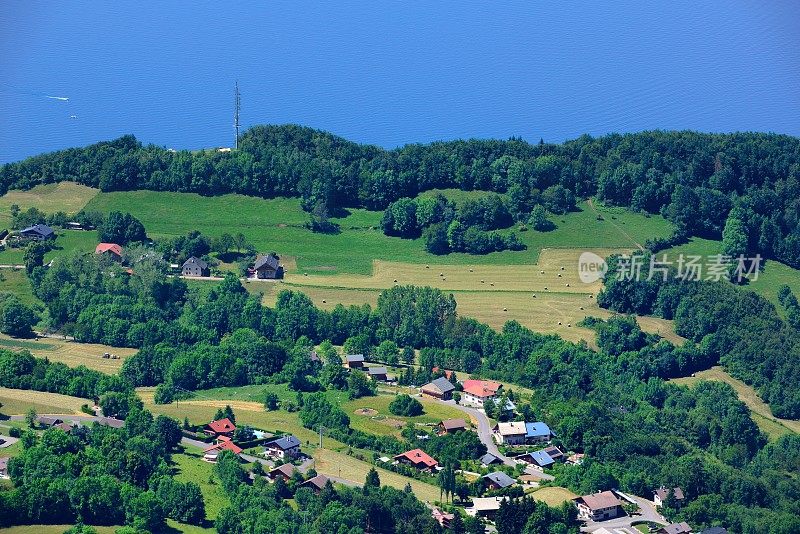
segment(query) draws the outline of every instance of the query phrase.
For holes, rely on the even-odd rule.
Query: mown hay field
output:
[[[554,486],[552,487],[544,487],[537,490],[530,494],[535,500],[543,502],[549,506],[554,507],[560,506],[564,502],[569,501],[578,495],[562,487]]]
[[[313,450],[314,467],[318,473],[334,477],[339,477],[359,484],[363,484],[367,474],[373,465],[346,454],[325,448],[321,449]],[[439,490],[436,486],[400,475],[382,468],[376,467],[382,485],[386,485],[402,490],[407,484],[411,485],[413,492],[419,500],[431,502],[439,500]]]
[[[82,404],[91,404],[90,400],[54,393],[0,387],[0,401],[1,405],[0,412],[6,415],[25,415],[32,407],[37,413],[62,414],[67,415],[82,414],[81,409]]]
[[[108,374],[118,373],[125,359],[136,353],[137,349],[107,346],[99,344],[83,343],[54,338],[24,339],[13,338],[0,333],[0,349],[15,350],[13,351],[27,350],[37,357],[63,363],[71,367],[84,366]],[[120,357],[117,359],[106,359],[102,357],[104,353],[109,353]]]
[[[800,421],[778,418],[773,415],[768,404],[761,399],[753,388],[730,375],[722,367],[716,366],[709,369],[695,373],[694,376],[670,380],[674,383],[691,387],[703,380],[713,380],[725,382],[732,386],[741,401],[750,409],[754,420],[762,430],[772,439],[776,439],[782,435],[793,432],[800,433]]]

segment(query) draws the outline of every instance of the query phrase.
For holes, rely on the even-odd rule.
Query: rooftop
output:
[[[613,492],[607,490],[593,494],[581,496],[574,499],[577,501],[582,501],[590,510],[597,510],[622,505],[622,503]]]
[[[501,488],[505,488],[510,486],[515,483],[514,479],[505,473],[500,471],[498,471],[483,476],[482,478],[489,480],[497,485]]]

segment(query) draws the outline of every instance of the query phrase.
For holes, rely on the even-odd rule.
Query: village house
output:
[[[451,522],[454,518],[454,514],[444,512],[437,507],[433,507],[431,514],[434,520],[438,522],[442,528],[446,529],[450,529]]]
[[[23,229],[18,232],[17,236],[22,239],[28,240],[41,241],[55,239],[56,235],[52,228],[44,224],[37,224]]]
[[[282,278],[284,269],[279,263],[279,258],[273,254],[268,254],[266,255],[262,255],[257,258],[254,265],[254,269],[257,279],[277,279]]]
[[[497,463],[502,464],[502,461],[496,456],[490,453],[485,453],[480,459],[481,464],[486,467]]]
[[[122,256],[123,250],[121,246],[117,244],[113,243],[101,243],[96,246],[95,254],[110,258],[114,261],[118,262],[122,262]]]
[[[236,427],[228,418],[224,418],[224,419],[212,421],[204,427],[204,433],[209,436],[218,438],[220,436],[232,437]]]
[[[453,433],[460,431],[466,430],[466,423],[464,419],[456,419],[451,419],[443,420],[438,423],[439,434],[441,435]]]
[[[363,368],[365,359],[363,354],[349,354],[351,355],[346,355],[345,359],[345,363],[347,367],[351,369],[358,368]]]
[[[465,510],[468,514],[479,517],[485,518],[489,520],[493,520],[502,502],[508,500],[508,497],[484,497],[486,498],[472,497],[473,507]]]
[[[499,382],[470,379],[462,382],[463,389],[462,404],[466,406],[470,406],[478,408],[482,408],[486,400],[490,399],[495,400],[502,386]]]
[[[669,494],[670,490],[663,486],[653,491],[653,502],[655,506],[659,507],[663,505]],[[682,489],[679,487],[674,487],[672,490],[673,497],[678,506],[682,505],[685,498]]]
[[[504,489],[511,486],[515,483],[515,480],[505,473],[500,471],[497,471],[483,476],[482,479],[483,484],[490,490],[495,490]]]
[[[182,276],[191,277],[207,277],[210,275],[210,271],[208,263],[199,258],[192,256],[183,263],[181,272]]]
[[[529,423],[525,422],[526,434],[525,438],[527,443],[540,443],[549,441],[552,435],[549,426],[543,422],[535,422]]]
[[[500,422],[494,427],[493,432],[494,438],[499,444],[514,445],[523,445],[526,441],[526,426],[524,422]]]
[[[238,458],[242,451],[242,449],[229,440],[220,440],[219,442],[205,449],[204,452],[203,460],[215,464],[220,453],[225,450],[232,452]]]
[[[455,390],[455,386],[450,381],[444,377],[440,377],[427,384],[423,385],[421,389],[422,394],[425,395],[442,400],[451,400],[453,391]]]
[[[267,473],[267,477],[274,482],[277,478],[282,478],[286,481],[289,481],[298,470],[294,465],[287,463],[274,468]]]
[[[432,471],[438,466],[438,462],[426,453],[420,449],[414,449],[404,453],[394,456],[394,460],[402,464],[409,465],[421,471]]]
[[[368,368],[368,374],[370,378],[376,381],[382,381],[384,382],[388,380],[387,375],[387,368],[383,366],[372,366]]]
[[[282,459],[294,458],[300,454],[300,443],[299,439],[292,435],[285,435],[264,445],[264,455],[276,459]]]
[[[53,427],[60,424],[64,422],[62,419],[53,417],[43,416],[38,416],[35,421],[37,425],[44,428],[48,428]]]
[[[109,426],[109,427],[118,429],[124,427],[124,420],[118,419],[112,417],[108,417],[102,416],[104,417],[98,417],[95,421],[99,424],[105,426]]]
[[[599,521],[615,518],[622,514],[622,503],[616,495],[611,491],[604,491],[593,494],[581,496],[573,499],[577,507],[579,518],[586,520]]]
[[[668,525],[662,527],[657,530],[657,534],[691,534],[692,530],[690,526],[685,521],[680,523],[675,523]]]
[[[325,475],[319,474],[303,482],[299,487],[303,487],[311,489],[315,493],[319,493],[327,484],[329,479]]]
[[[555,462],[553,458],[543,450],[537,450],[539,451],[530,452],[514,457],[516,461],[522,462],[538,466],[538,467],[543,468],[552,466]]]

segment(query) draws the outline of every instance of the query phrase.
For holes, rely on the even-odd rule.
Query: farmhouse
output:
[[[264,445],[265,450],[263,455],[276,459],[295,458],[300,452],[300,443],[299,439],[292,435],[287,435],[279,438]]]
[[[387,368],[382,366],[378,367],[379,366],[372,366],[368,368],[368,374],[371,379],[378,381],[387,381]]]
[[[618,517],[622,511],[622,503],[612,491],[603,491],[594,494],[581,496],[573,499],[578,509],[579,518],[587,520],[599,521]]]
[[[655,506],[663,506],[664,502],[667,498],[669,494],[670,490],[662,486],[661,487],[653,491],[653,502]],[[683,504],[684,498],[684,493],[680,487],[675,487],[670,491],[672,491],[673,497],[676,503],[679,505]]]
[[[525,443],[526,439],[526,427],[524,422],[499,422],[494,428],[494,437],[497,442],[501,444],[514,445],[520,445]]]
[[[329,479],[325,475],[319,474],[302,483],[299,487],[305,487],[311,489],[315,493],[319,493],[327,484]]]
[[[282,278],[283,274],[283,268],[279,263],[279,258],[273,254],[267,254],[258,257],[255,262],[254,269],[256,274],[256,278],[261,279],[275,279]]]
[[[442,400],[448,400],[452,399],[452,393],[455,389],[452,383],[443,377],[440,377],[427,384],[423,385],[421,389],[422,393],[425,395]]]
[[[42,224],[37,224],[18,231],[17,235],[22,239],[39,241],[55,239],[56,235],[53,229],[46,225]]]
[[[346,355],[345,359],[345,363],[347,367],[351,369],[358,368],[362,368],[364,365],[364,354],[353,354],[351,355]]]
[[[394,456],[394,460],[400,463],[408,465],[423,471],[430,471],[434,469],[438,466],[438,462],[426,453],[420,449],[414,449],[404,453]]]
[[[657,530],[657,534],[691,534],[692,531],[690,526],[685,522],[676,523],[664,526]]]
[[[277,467],[271,470],[267,473],[267,477],[273,481],[274,481],[278,478],[282,478],[287,482],[298,470],[294,465],[287,463]]]
[[[101,243],[96,246],[95,254],[110,258],[115,261],[120,262],[122,261],[122,254],[123,250],[121,246],[117,244],[113,243]]]
[[[463,390],[462,404],[479,408],[482,408],[486,400],[490,399],[494,400],[502,386],[500,383],[492,381],[477,380],[471,379],[462,382]]]
[[[541,468],[549,467],[555,463],[552,457],[543,450],[540,450],[523,454],[514,458],[515,460],[535,465]]]
[[[208,462],[215,463],[220,453],[225,450],[231,451],[237,457],[242,453],[242,449],[229,440],[223,440],[205,449],[203,459]]]
[[[232,437],[233,433],[236,429],[235,425],[227,418],[213,421],[206,425],[204,429],[204,433],[210,436],[215,437],[223,436]]]
[[[482,481],[488,489],[495,490],[503,489],[511,486],[515,483],[514,479],[505,473],[500,471],[497,471],[483,476]]]
[[[526,432],[526,442],[531,443],[548,442],[551,438],[551,431],[547,424],[543,422],[535,422],[529,423],[525,422]]]
[[[192,256],[183,263],[182,268],[182,275],[188,277],[206,277],[210,275],[210,270],[207,262],[199,258]]]
[[[439,422],[438,426],[440,434],[447,434],[465,430],[466,428],[466,423],[464,419],[447,419]]]
[[[471,515],[485,518],[492,520],[499,509],[502,502],[508,500],[508,497],[491,497],[481,498],[476,497],[472,498],[473,506],[471,509],[467,509],[466,512]]]

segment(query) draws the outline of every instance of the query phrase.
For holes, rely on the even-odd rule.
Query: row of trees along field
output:
[[[107,191],[140,189],[193,192],[210,195],[234,192],[268,198],[280,196],[302,197],[304,208],[323,219],[348,206],[382,210],[399,199],[416,197],[420,192],[437,188],[492,191],[507,194],[509,214],[516,220],[525,220],[539,206],[557,213],[570,198],[594,195],[606,203],[651,213],[661,213],[678,227],[672,243],[690,235],[719,238],[725,233],[727,253],[758,253],[800,268],[800,139],[783,135],[754,133],[714,134],[656,131],[594,138],[587,135],[561,144],[530,144],[520,139],[498,140],[467,140],[408,145],[392,150],[353,143],[328,133],[294,125],[253,127],[241,135],[238,151],[172,151],[138,142],[133,136],[34,157],[0,167],[0,195],[11,188],[28,189],[40,183],[72,180]],[[650,244],[655,248],[665,246],[665,242]]]
[[[107,336],[117,336],[142,350],[125,361],[121,374],[123,386],[156,385],[164,402],[177,390],[271,382],[285,384],[303,394],[301,416],[310,427],[320,423],[337,431],[336,437],[356,447],[392,451],[414,444],[413,437],[378,437],[351,429],[348,416],[318,392],[328,389],[345,389],[357,395],[372,393],[353,378],[344,379],[337,351],[322,350],[322,363],[308,357],[312,343],[362,345],[379,357],[406,348],[423,348],[420,358],[425,364],[519,384],[537,391],[529,403],[519,407],[523,413],[548,422],[564,449],[588,453],[590,459],[580,467],[556,467],[557,482],[581,493],[615,487],[642,495],[663,484],[683,487],[689,503],[673,515],[699,526],[722,522],[741,533],[769,525],[772,532],[798,531],[800,481],[790,473],[800,460],[800,437],[790,434],[769,446],[731,387],[722,383],[702,383],[690,390],[664,381],[713,365],[720,358],[746,357],[753,352],[718,351],[718,342],[683,332],[691,341],[679,347],[642,332],[633,319],[622,317],[589,321],[598,331],[598,352],[555,336],[535,333],[512,321],[498,332],[479,322],[458,316],[454,299],[436,289],[399,286],[382,292],[375,310],[368,306],[338,307],[330,311],[318,310],[303,293],[282,291],[274,308],[265,307],[231,275],[210,291],[189,290],[183,282],[137,266],[132,277],[111,272],[90,254],[58,258],[48,270],[35,269],[31,277],[37,295],[45,302],[54,328],[70,324],[81,341],[111,341]],[[752,337],[765,336],[784,323],[758,315],[770,305],[736,287],[719,285],[744,300],[735,307]],[[130,411],[131,402],[122,391],[96,391],[111,409]],[[454,443],[432,453],[447,456],[454,450],[481,452],[470,444]],[[777,383],[787,400],[797,395],[797,379]],[[791,360],[793,352],[775,353],[771,361]],[[18,379],[21,372],[0,370],[0,376]],[[27,387],[44,387],[44,381],[29,378]],[[29,366],[37,376],[46,371],[40,364]],[[717,331],[720,343],[734,335]],[[697,309],[719,310],[710,303]],[[384,341],[394,342],[390,351]]]

